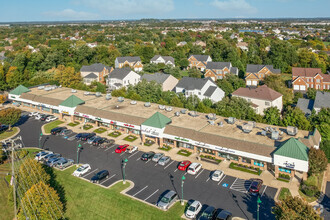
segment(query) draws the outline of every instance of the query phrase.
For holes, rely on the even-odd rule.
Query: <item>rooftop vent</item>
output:
[[[208,120],[208,123],[211,125],[215,125],[215,122],[212,120]]]
[[[95,95],[96,97],[100,97],[101,96],[101,92],[96,92]]]
[[[250,133],[252,131],[253,127],[253,125],[248,123],[245,123],[242,127],[243,132],[246,133]]]
[[[124,97],[118,97],[117,101],[120,102],[124,102]]]
[[[72,89],[71,92],[72,93],[77,93],[77,90]]]
[[[165,110],[169,112],[170,112],[174,109],[171,107],[166,107],[166,109]]]
[[[237,119],[233,117],[229,117],[227,122],[229,123],[227,124],[235,124],[236,120]]]
[[[134,100],[133,100],[129,103],[132,105],[136,105],[138,103]]]
[[[279,131],[275,131],[275,129],[271,134],[271,139],[276,140],[280,139],[279,138]]]
[[[174,115],[178,117],[179,115],[180,117],[180,112],[178,110],[177,113],[176,111]]]
[[[207,118],[210,120],[216,120],[216,115],[217,114],[211,113],[207,115]]]
[[[251,124],[254,129],[256,126],[256,122],[254,121],[248,121],[248,124]]]
[[[198,114],[194,111],[190,112],[188,114],[193,117],[198,117]]]
[[[85,97],[86,96],[90,95],[90,92],[86,91],[84,93]]]
[[[44,87],[44,90],[47,91],[51,91],[52,89],[52,87]]]
[[[182,114],[186,114],[186,109],[181,109],[180,112]]]
[[[160,110],[164,110],[165,109],[165,105],[160,105],[158,106]]]
[[[45,86],[38,86],[38,90],[41,90],[45,88]]]
[[[108,100],[109,100],[113,97],[112,96],[109,92],[108,95],[107,93],[105,99]]]
[[[298,128],[297,127],[289,126],[288,125],[287,130],[288,135],[295,136],[298,132]]]
[[[149,102],[147,102],[143,105],[146,107],[150,107],[151,105],[151,103]]]
[[[222,121],[218,123],[218,126],[223,127],[223,122]]]

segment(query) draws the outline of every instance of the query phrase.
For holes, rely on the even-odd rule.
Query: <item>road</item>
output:
[[[60,136],[45,136],[42,137],[41,143],[42,147],[62,154],[62,156],[75,160],[77,156],[76,149],[79,142],[83,147],[79,161],[81,163],[89,163],[92,168],[91,172],[86,174],[83,178],[90,179],[94,173],[103,169],[107,169],[110,173],[109,178],[103,180],[100,184],[107,186],[122,178],[121,160],[125,157],[129,160],[126,166],[126,179],[134,181],[135,187],[126,193],[152,204],[156,204],[160,196],[167,190],[175,190],[181,199],[181,179],[184,174],[186,178],[183,189],[183,198],[189,200],[198,200],[203,204],[212,206],[230,211],[236,216],[248,219],[257,219],[257,198],[246,193],[251,182],[227,175],[219,182],[215,182],[209,179],[211,171],[203,169],[195,176],[188,174],[177,169],[178,161],[171,160],[166,166],[161,166],[151,161],[147,162],[140,161],[140,158],[143,152],[139,151],[133,154],[124,153],[118,154],[114,152],[116,146],[106,149],[96,147],[83,142],[65,140]],[[43,122],[30,118],[24,118],[19,126],[21,130],[20,134],[26,147],[33,147],[38,146],[40,132]],[[261,193],[260,219],[265,219],[270,220],[275,218],[271,213],[271,207],[274,206],[274,199],[277,189],[270,187],[263,186]]]

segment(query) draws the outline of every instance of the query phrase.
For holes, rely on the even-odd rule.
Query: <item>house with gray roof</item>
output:
[[[90,85],[93,81],[101,82],[101,83],[105,84],[105,77],[114,69],[101,63],[96,63],[88,66],[82,66],[80,70],[81,76],[83,80],[83,81],[86,85]]]
[[[173,90],[177,93],[182,93],[187,97],[195,95],[201,99],[202,100],[207,98],[211,100],[213,102],[217,102],[222,100],[222,99],[225,95],[224,91],[217,86],[213,81],[211,78],[199,78],[187,77],[183,77],[178,83]]]
[[[190,55],[189,59],[188,57],[189,64],[189,68],[196,68],[202,71],[204,71],[208,62],[212,62],[212,58],[208,55]]]
[[[319,113],[322,108],[330,108],[330,92],[318,91],[317,91],[316,95],[315,100],[309,99],[299,98],[296,107],[300,108],[305,114],[307,116],[311,115],[312,110],[315,110],[316,113]]]
[[[157,63],[162,63],[166,65],[170,65],[174,67],[175,67],[175,62],[173,57],[169,56],[167,56],[155,55],[150,61],[150,63],[159,64]]]
[[[142,71],[143,67],[143,65],[139,56],[128,56],[124,57],[117,57],[115,61],[115,68],[120,68],[129,67],[135,71],[137,72]]]
[[[209,77],[213,80],[215,81],[218,79],[223,79],[227,74],[231,74],[230,73],[238,76],[238,72],[239,72],[237,67],[233,67],[231,63],[232,62],[208,62],[206,66],[205,74],[204,75],[205,77]]]
[[[109,75],[106,81],[106,85],[108,86],[110,90],[113,90],[118,89],[123,87],[127,87],[130,85],[136,85],[141,80],[141,76],[129,68],[121,68],[117,69],[114,69]]]
[[[246,85],[249,86],[253,86],[255,87],[259,85],[259,83],[263,81],[266,76],[273,74],[277,74],[281,73],[281,70],[279,69],[275,69],[274,70],[273,65],[263,65],[247,64],[245,76]]]
[[[173,75],[161,73],[157,72],[159,73],[151,74],[144,74],[141,78],[142,81],[144,79],[149,82],[154,81],[159,84],[162,85],[162,90],[165,91],[172,91],[175,86],[176,86],[179,81],[179,80],[172,76]]]

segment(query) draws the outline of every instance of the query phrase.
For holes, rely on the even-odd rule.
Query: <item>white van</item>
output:
[[[192,163],[188,168],[187,172],[190,174],[194,175],[197,174],[198,171],[202,168],[202,164],[198,163]]]

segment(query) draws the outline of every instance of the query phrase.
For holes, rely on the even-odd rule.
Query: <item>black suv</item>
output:
[[[82,134],[80,139],[83,141],[85,141],[96,135],[95,133],[84,133]]]
[[[148,153],[144,153],[141,157],[141,160],[146,161],[153,159],[152,158],[155,154],[155,152],[146,152]]]
[[[100,137],[95,139],[94,139],[92,143],[93,145],[98,146],[101,144],[110,142],[105,138]]]
[[[51,134],[54,135],[58,134],[63,130],[68,128],[64,127],[55,127],[57,128],[54,128],[51,130]]]
[[[80,140],[83,135],[88,134],[86,133],[80,133],[76,134],[75,138],[79,140]]]
[[[96,183],[100,183],[100,179],[101,180],[105,178],[108,178],[109,176],[109,171],[107,170],[103,170],[97,173],[91,178],[91,182],[93,183],[98,182]]]

